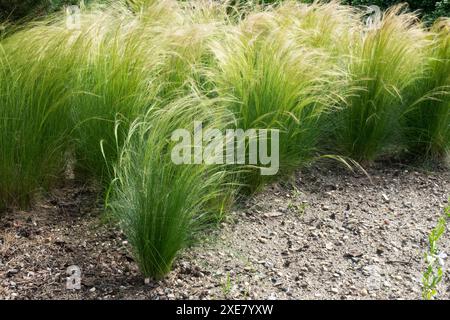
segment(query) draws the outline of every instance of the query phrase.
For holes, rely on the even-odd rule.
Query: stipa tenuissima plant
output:
[[[73,136],[76,142],[74,149],[77,160],[77,167],[100,180],[107,181],[111,178],[109,168],[116,158],[116,140],[114,134],[115,119],[119,117],[124,123],[119,133],[121,143],[126,131],[126,120],[131,121],[144,112],[147,106],[155,100],[159,89],[158,76],[158,69],[161,63],[161,53],[160,46],[155,44],[159,33],[148,31],[144,40],[140,35],[146,28],[140,19],[130,12],[122,8],[115,8],[111,11],[86,13],[81,20],[82,29],[72,35],[74,51],[78,58],[78,66],[72,71],[73,77],[71,84],[72,97],[71,102],[71,115],[74,125]]]
[[[136,260],[144,276],[159,278],[169,272],[177,252],[191,242],[199,230],[215,219],[217,206],[209,207],[223,197],[227,199],[227,193],[230,189],[226,185],[228,173],[221,167],[202,164],[193,165],[185,164],[175,164],[171,158],[171,152],[175,142],[170,139],[174,130],[182,128],[193,130],[194,121],[203,121],[204,127],[220,128],[219,120],[222,116],[220,109],[208,100],[190,97],[184,97],[169,104],[147,116],[133,122],[115,168],[115,179],[112,185],[112,196],[110,206],[132,245]]]
[[[118,133],[120,146],[129,123],[139,115],[145,113],[150,105],[156,104],[160,101],[167,101],[191,94],[190,87],[191,82],[202,83],[198,71],[204,63],[205,41],[214,38],[215,24],[198,24],[183,16],[176,1],[146,1],[142,2],[140,9],[133,13],[122,7],[114,8],[110,11],[91,14],[86,23],[86,31],[78,36],[80,55],[85,59],[77,71],[74,87],[73,112],[77,141],[76,148],[78,163],[99,178],[103,177],[110,178],[108,164],[114,164],[116,143],[113,130],[115,119],[119,117],[122,123]]]
[[[270,13],[264,13],[250,16],[236,29],[228,29],[226,37],[212,45],[212,50],[216,59],[210,74],[218,95],[232,99],[227,105],[237,119],[236,128],[247,129],[280,129],[279,148],[280,166],[281,172],[287,172],[291,169],[308,161],[313,154],[316,139],[320,132],[320,118],[327,109],[334,104],[329,89],[333,84],[339,82],[338,72],[322,58],[321,52],[299,46],[280,29],[271,30],[270,24],[273,18]],[[263,182],[259,172],[244,179],[252,189],[257,188]]]
[[[0,46],[0,191],[0,207],[12,204],[23,206],[28,206],[33,194],[41,188],[47,189],[59,178],[64,165],[64,156],[71,126],[68,114],[69,91],[66,86],[70,81],[70,71],[77,62],[70,55],[64,43],[64,38],[57,34],[52,37],[45,36],[45,26],[38,25],[15,34],[4,40]]]
[[[411,103],[407,106],[403,116],[403,129],[405,133],[408,149],[416,156],[426,159],[442,160],[446,157],[450,149],[450,20],[446,19],[436,23],[432,29],[433,35],[433,39],[425,58],[424,69],[423,73],[409,91],[408,103]]]
[[[340,5],[338,1],[331,1],[326,3],[316,2],[312,4],[306,4],[293,1],[286,1],[276,8],[274,12],[275,18],[279,26],[289,33],[296,43],[300,43],[305,46],[324,50],[329,53],[329,58],[333,58],[337,64],[348,59],[349,53],[353,45],[352,41],[354,34],[358,29],[359,21],[361,17],[361,12],[349,6]]]
[[[77,169],[94,177],[103,183],[108,182],[111,177],[111,165],[116,159],[116,142],[121,143],[127,130],[127,124],[146,111],[147,107],[177,90],[182,85],[177,82],[167,87],[166,71],[171,64],[168,58],[172,42],[167,34],[173,24],[177,25],[182,23],[173,1],[155,2],[147,1],[140,10],[133,12],[122,3],[90,9],[82,12],[79,18],[79,28],[66,30],[64,17],[58,21],[49,25],[45,31],[48,37],[57,32],[63,35],[66,42],[60,45],[70,47],[70,54],[77,62],[70,71],[70,80],[66,85],[71,94],[70,105],[70,115],[74,128],[71,133],[74,141],[73,148]],[[117,142],[114,133],[114,125],[117,118],[120,118],[123,124],[117,133],[119,137]],[[189,71],[173,68],[170,74],[182,78]]]
[[[64,153],[76,158],[76,166],[102,182],[106,182],[110,178],[108,169],[117,156],[114,128],[115,120],[119,117],[124,123],[131,121],[146,110],[147,106],[166,95],[160,87],[164,80],[161,75],[169,63],[165,57],[169,46],[167,38],[162,36],[164,28],[168,28],[169,22],[179,23],[179,16],[159,3],[147,6],[138,15],[132,12],[122,3],[113,5],[83,8],[76,25],[68,25],[65,13],[57,14],[42,21],[26,25],[2,41],[1,56],[1,139],[1,181],[0,192],[3,205],[15,203],[26,206],[32,193],[41,187],[45,188],[60,177],[64,166]],[[124,124],[117,134],[122,140],[127,130]]]
[[[414,14],[406,13],[401,13],[402,8],[398,6],[390,9],[384,14],[380,22],[370,28],[364,27],[361,31],[361,35],[356,39],[352,51],[348,69],[351,77],[350,86],[358,88],[357,92],[348,98],[348,106],[338,113],[336,118],[338,125],[336,129],[336,148],[342,154],[353,158],[358,161],[369,162],[375,160],[393,140],[398,134],[398,121],[406,91],[420,73],[420,67],[423,56],[424,48],[427,44],[426,35]]]

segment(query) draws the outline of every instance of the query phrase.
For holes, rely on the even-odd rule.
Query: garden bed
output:
[[[101,207],[97,205],[97,196],[94,190],[71,181],[44,200],[37,201],[32,210],[8,212],[0,218],[0,298],[11,299],[216,299],[224,298],[279,299],[417,299],[421,297],[421,276],[425,268],[423,255],[428,245],[427,237],[441,214],[450,190],[450,172],[443,170],[426,172],[406,166],[394,165],[378,165],[368,171],[372,181],[363,173],[353,173],[332,167],[311,168],[298,173],[292,183],[274,184],[244,202],[240,202],[222,225],[197,245],[184,251],[176,261],[172,272],[161,281],[144,281],[134,261],[126,238],[117,228],[104,223]],[[71,265],[78,265],[82,272],[81,290],[66,290],[66,268]],[[445,272],[438,298],[450,299],[449,272]],[[450,237],[446,233],[439,244],[443,252],[450,251]]]

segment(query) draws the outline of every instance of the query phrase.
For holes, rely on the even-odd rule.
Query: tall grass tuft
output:
[[[203,121],[205,130],[209,127],[220,128],[221,124],[216,122],[223,117],[220,107],[216,106],[213,100],[207,100],[193,96],[189,96],[176,100],[160,109],[151,111],[148,115],[133,122],[115,168],[115,179],[112,186],[112,198],[110,206],[127,236],[133,248],[135,257],[142,273],[147,277],[161,278],[169,271],[178,251],[190,243],[199,231],[215,219],[215,215],[220,214],[210,205],[222,199],[226,199],[229,189],[226,184],[228,174],[222,167],[202,164],[193,165],[183,164],[174,164],[171,159],[171,152],[176,142],[171,140],[171,135],[174,130],[184,128],[189,131],[193,131],[194,121]]]
[[[316,139],[320,132],[320,119],[335,103],[329,87],[340,82],[340,73],[328,61],[323,52],[298,45],[281,29],[272,27],[276,25],[271,12],[263,12],[248,16],[237,28],[229,28],[224,38],[211,44],[215,59],[210,75],[216,91],[219,96],[228,98],[230,102],[226,105],[233,113],[237,120],[236,127],[243,129],[280,129],[279,149],[281,173],[287,173],[293,168],[306,163],[314,154]],[[263,184],[264,180],[255,168],[255,173],[243,178],[251,189],[256,189]]]
[[[349,156],[358,161],[371,162],[381,155],[399,133],[398,121],[402,104],[408,89],[420,73],[420,68],[424,53],[424,49],[427,45],[426,34],[413,13],[402,13],[402,6],[395,6],[384,13],[380,21],[370,27],[366,26],[361,28],[361,33],[353,40],[351,58],[348,66],[350,77],[349,85],[353,88],[357,88],[356,92],[347,98],[348,104],[342,111],[337,114],[336,147],[339,153]]]
[[[155,41],[142,41],[140,35],[145,28],[135,15],[123,8],[115,8],[111,11],[86,13],[82,20],[82,29],[73,35],[73,54],[77,56],[78,64],[72,71],[73,77],[71,84],[71,117],[74,125],[73,136],[76,142],[74,149],[77,162],[77,168],[101,181],[107,183],[111,177],[111,165],[116,161],[116,139],[114,129],[116,120],[120,119],[124,124],[120,129],[118,143],[123,140],[127,130],[125,123],[129,123],[145,111],[147,107],[156,97],[159,85],[157,81],[161,51],[156,45]],[[146,36],[156,38],[158,34],[152,33]]]
[[[350,45],[355,33],[359,31],[359,26],[362,13],[351,6],[340,5],[339,1],[319,2],[315,2],[311,4],[306,4],[293,1],[287,1],[276,8],[274,14],[278,24],[285,32],[289,33],[294,41],[305,46],[326,51],[333,60],[337,63],[347,62],[350,52],[352,46]]]
[[[1,173],[0,192],[2,207],[11,204],[28,205],[34,192],[41,188],[48,189],[53,181],[60,179],[65,164],[64,154],[70,154],[76,158],[76,167],[102,183],[108,183],[111,176],[110,166],[117,158],[115,124],[117,118],[128,124],[144,112],[148,106],[160,98],[160,75],[169,62],[164,57],[168,46],[164,42],[163,31],[168,21],[179,21],[177,13],[165,8],[162,3],[146,6],[147,11],[136,15],[121,3],[107,6],[100,5],[82,9],[77,26],[68,27],[65,14],[55,14],[42,21],[30,23],[6,35],[1,43],[0,74],[1,95],[0,124]],[[125,123],[117,134],[123,140],[127,130]]]
[[[42,189],[47,190],[60,178],[64,165],[64,157],[71,127],[68,115],[68,104],[70,97],[66,86],[70,81],[70,70],[76,62],[72,59],[65,46],[63,37],[57,34],[50,37],[45,34],[46,27],[41,24],[17,33],[3,40],[0,47],[0,207],[15,205],[22,207],[28,206],[34,194]]]
[[[410,91],[409,104],[405,111],[403,119],[403,127],[406,138],[408,150],[416,156],[426,160],[443,160],[448,154],[450,150],[450,20],[447,19],[436,22],[432,29],[433,35],[433,41],[429,49],[426,59],[422,76],[417,81]]]

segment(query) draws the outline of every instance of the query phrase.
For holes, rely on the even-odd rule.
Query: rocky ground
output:
[[[425,172],[399,165],[384,165],[368,170],[369,178],[361,173],[353,173],[337,168],[312,168],[298,173],[291,182],[271,185],[263,192],[240,204],[219,229],[213,232],[200,244],[185,251],[176,262],[174,270],[167,278],[159,282],[145,281],[140,275],[131,255],[129,246],[123,234],[117,229],[102,222],[99,206],[95,205],[95,192],[87,187],[74,186],[69,184],[35,206],[33,210],[8,212],[0,218],[0,299],[218,299],[222,298],[277,299],[418,299],[421,295],[421,275],[425,268],[423,256],[428,244],[427,237],[443,210],[450,192],[450,173],[446,171]],[[66,269],[75,264],[81,269],[81,290],[66,290]],[[446,270],[439,294],[440,299],[450,299],[450,273]],[[446,233],[439,244],[443,252],[450,253],[450,233]]]

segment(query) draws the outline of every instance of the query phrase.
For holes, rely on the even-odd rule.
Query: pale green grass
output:
[[[125,232],[134,250],[134,254],[141,270],[144,275],[159,278],[169,272],[178,251],[193,241],[198,232],[221,215],[220,206],[210,206],[228,200],[230,195],[229,174],[224,167],[201,164],[193,165],[177,165],[171,161],[171,150],[176,142],[171,140],[171,135],[174,130],[181,128],[192,130],[194,121],[204,121],[206,127],[217,128],[223,116],[221,109],[213,100],[193,96],[181,98],[159,109],[150,111],[148,115],[133,122],[115,168],[115,178],[112,185],[111,201],[109,205]]]
[[[379,157],[399,133],[398,124],[399,116],[402,110],[402,105],[409,88],[421,72],[424,50],[427,45],[426,33],[416,19],[414,14],[405,13],[401,14],[402,7],[393,7],[383,15],[382,20],[373,28],[362,27],[360,36],[351,43],[353,47],[348,68],[350,79],[350,86],[358,88],[356,92],[348,98],[348,106],[338,113],[336,133],[336,149],[338,153],[351,157],[358,161],[371,162]]]
[[[421,77],[408,92],[407,106],[403,116],[403,130],[404,130],[408,148],[414,155],[426,160],[433,160],[444,161],[450,150],[450,20],[446,19],[436,23],[433,28],[432,43],[430,44],[429,51],[425,59],[424,68]]]

